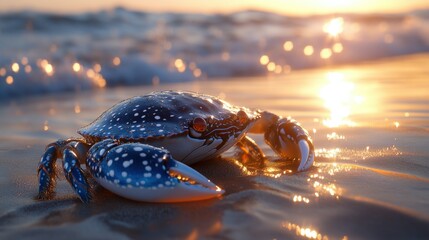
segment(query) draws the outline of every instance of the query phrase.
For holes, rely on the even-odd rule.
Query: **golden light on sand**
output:
[[[81,70],[81,66],[78,62],[74,62],[76,63],[73,63],[72,68],[74,72],[79,72]]]
[[[324,106],[330,111],[330,115],[329,119],[322,120],[324,125],[331,128],[345,125],[346,126],[355,126],[355,123],[348,119],[352,111],[352,107],[362,101],[363,101],[363,96],[356,96],[354,92],[355,86],[352,82],[349,82],[344,79],[344,74],[337,72],[330,72],[327,74],[328,84],[323,87],[320,91],[319,95],[324,102]]]
[[[15,62],[15,64],[14,62],[11,66],[11,70],[16,73],[19,72],[20,68],[19,64]]]
[[[343,32],[343,28],[344,20],[342,17],[338,17],[332,19],[323,26],[323,31],[327,33],[332,37],[336,37]]]
[[[114,57],[112,61],[113,65],[118,66],[121,64],[121,59],[120,58],[116,56],[117,57]]]
[[[343,45],[340,43],[335,43],[332,47],[333,52],[336,53],[341,53],[343,50]]]
[[[314,51],[314,50],[313,46],[309,45],[308,45],[304,47],[303,51],[306,56],[310,56],[313,55]]]
[[[283,46],[284,50],[287,51],[291,51],[293,48],[293,42],[291,41],[286,41]]]
[[[328,59],[332,56],[332,52],[330,48],[323,48],[320,52],[320,57],[323,59]]]
[[[14,80],[12,76],[7,76],[5,80],[5,81],[8,85],[12,85],[14,81]]]
[[[267,65],[270,61],[269,57],[267,55],[263,55],[259,58],[261,59],[259,60],[261,65]]]

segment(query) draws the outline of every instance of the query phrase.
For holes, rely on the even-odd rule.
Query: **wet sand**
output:
[[[105,89],[93,92],[51,95],[11,100],[0,105],[0,218],[0,239],[40,239],[53,236],[57,239],[119,239],[142,238],[199,239],[344,239],[426,239],[429,235],[429,84],[428,54],[423,54],[340,67],[295,71],[287,75],[236,79],[224,79],[152,86]],[[55,198],[49,201],[34,200],[37,193],[36,167],[45,145],[57,139],[78,136],[75,130],[89,123],[110,106],[123,99],[133,96],[166,89],[196,91],[218,96],[234,104],[269,110],[284,116],[292,116],[312,133],[317,151],[315,168],[303,173],[289,173],[290,165],[282,162],[267,162],[263,167],[256,167],[232,150],[220,157],[192,166],[226,190],[226,194],[218,199],[190,203],[168,204],[141,203],[123,199],[99,187],[95,189],[95,199],[90,205],[81,204],[64,178],[60,173]],[[262,136],[252,135],[270,159],[276,159],[272,151],[264,144]]]

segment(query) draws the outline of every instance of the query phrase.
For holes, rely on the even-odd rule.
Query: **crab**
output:
[[[56,174],[56,160],[61,157],[65,177],[81,200],[86,203],[92,199],[91,186],[87,172],[104,188],[122,197],[138,201],[159,202],[174,202],[202,200],[220,196],[224,193],[222,189],[188,165],[207,159],[216,157],[235,145],[249,152],[256,158],[263,158],[264,154],[247,133],[264,134],[265,142],[283,159],[299,159],[297,171],[304,171],[312,166],[314,159],[314,147],[308,132],[291,118],[283,118],[267,111],[255,110],[234,106],[225,101],[212,96],[190,92],[162,91],[127,99],[113,106],[90,124],[77,131],[84,138],[73,138],[55,141],[47,146],[38,166],[39,192],[38,199],[52,199],[54,191]]]

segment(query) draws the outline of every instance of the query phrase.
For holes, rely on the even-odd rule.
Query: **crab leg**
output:
[[[70,184],[81,200],[86,203],[90,201],[91,197],[90,192],[90,187],[86,178],[83,173],[82,169],[80,167],[79,159],[74,151],[70,148],[65,148],[63,152],[63,167],[65,175],[67,180]]]
[[[264,154],[257,144],[256,145],[255,141],[248,136],[244,136],[236,145],[236,147],[242,151],[243,153],[248,154],[250,155],[252,159],[254,159],[259,162],[260,162],[264,159],[265,155]]]
[[[88,156],[88,165],[91,172],[95,179],[99,183],[105,188],[121,196],[132,200],[154,202],[171,202],[194,201],[212,198],[220,195],[224,192],[209,180],[199,173],[186,165],[172,159],[168,151],[145,144],[135,143],[128,143],[122,144],[116,143],[112,140],[104,140],[94,145],[90,150]]]
[[[50,199],[53,194],[53,190],[55,187],[55,182],[56,172],[55,163],[57,159],[57,154],[58,150],[56,144],[50,144],[46,149],[39,163],[38,168],[39,188],[39,192],[37,198],[40,199]]]
[[[90,197],[88,184],[80,166],[80,161],[87,152],[88,145],[83,140],[77,139],[69,139],[67,140],[59,140],[48,145],[42,157],[38,167],[39,187],[38,199],[50,199],[54,193],[56,173],[56,169],[55,164],[57,159],[62,157],[63,161],[63,168],[67,179],[74,189],[79,195],[82,201],[87,202]]]

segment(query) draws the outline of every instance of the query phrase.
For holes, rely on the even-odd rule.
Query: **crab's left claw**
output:
[[[94,162],[98,162],[97,166],[90,168],[97,182],[107,189],[123,197],[138,201],[157,202],[175,202],[194,201],[208,199],[222,195],[224,191],[198,172],[190,167],[173,159],[168,151],[145,144],[135,143],[117,144],[113,147],[112,140],[105,140],[98,143],[93,146],[94,151],[90,151],[90,157]],[[99,152],[104,153],[101,157]]]
[[[170,165],[169,174],[171,176],[176,180],[176,184],[168,195],[170,196],[168,201],[191,201],[208,199],[222,195],[225,191],[223,190],[197,171],[186,165],[176,160],[170,159],[169,162]]]
[[[311,139],[307,131],[303,128],[297,122],[292,119],[288,118],[280,118],[277,122],[267,130],[264,137],[266,142],[278,155],[282,157],[289,158],[300,159],[300,162],[297,171],[304,171],[309,169],[312,165],[314,161],[314,147]]]

